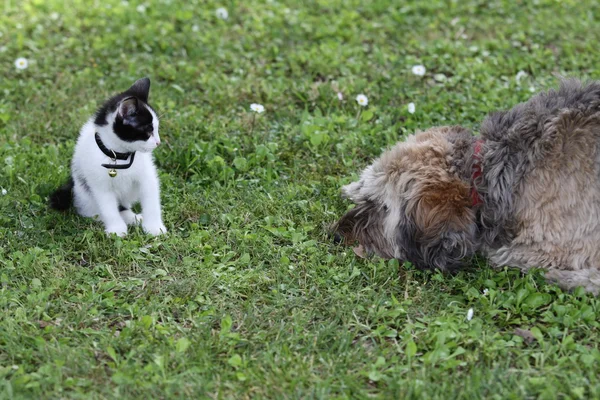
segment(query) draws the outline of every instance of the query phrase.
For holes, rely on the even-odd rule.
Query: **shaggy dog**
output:
[[[420,268],[431,268],[446,271],[459,268],[462,260],[478,253],[490,260],[490,265],[519,267],[523,272],[535,267],[545,269],[545,277],[567,290],[580,286],[595,294],[600,292],[600,82],[583,84],[575,80],[565,80],[559,89],[539,94],[510,110],[491,114],[481,123],[481,136],[473,136],[467,129],[457,126],[433,128],[413,135],[386,152],[363,171],[359,180],[344,187],[343,194],[357,205],[335,224],[335,231],[346,244],[360,243],[356,251],[409,262]]]

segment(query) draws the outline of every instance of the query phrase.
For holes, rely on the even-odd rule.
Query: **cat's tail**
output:
[[[50,207],[56,210],[63,211],[68,210],[71,206],[73,202],[73,196],[72,191],[74,186],[74,182],[71,176],[68,181],[50,195],[49,199],[49,203]]]

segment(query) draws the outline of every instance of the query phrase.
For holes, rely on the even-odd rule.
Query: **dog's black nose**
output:
[[[330,234],[331,239],[332,239],[334,244],[341,244],[344,240],[343,236],[341,236],[338,232],[334,232]]]

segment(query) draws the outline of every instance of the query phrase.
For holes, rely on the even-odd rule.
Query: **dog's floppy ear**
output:
[[[380,256],[386,258],[393,258],[393,252],[390,248],[384,232],[382,222],[384,218],[384,212],[372,201],[365,201],[350,210],[334,225],[333,230],[336,236],[335,241],[348,245],[352,245],[356,241],[366,249],[374,252]]]
[[[459,266],[462,259],[473,254],[475,243],[476,226],[474,213],[471,207],[468,185],[459,179],[452,177],[446,177],[442,179],[438,178],[423,185],[413,202],[412,215],[416,228],[415,237],[415,244],[423,267],[444,270],[451,270]]]

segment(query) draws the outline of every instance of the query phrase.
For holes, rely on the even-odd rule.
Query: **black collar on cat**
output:
[[[125,153],[117,152],[108,149],[103,143],[100,138],[99,134],[96,131],[95,136],[96,142],[99,148],[106,156],[110,157],[113,161],[120,160],[128,160],[130,156],[131,158],[128,164],[102,164],[103,167],[113,169],[126,169],[130,168],[133,163],[135,155],[135,152],[129,152]]]

